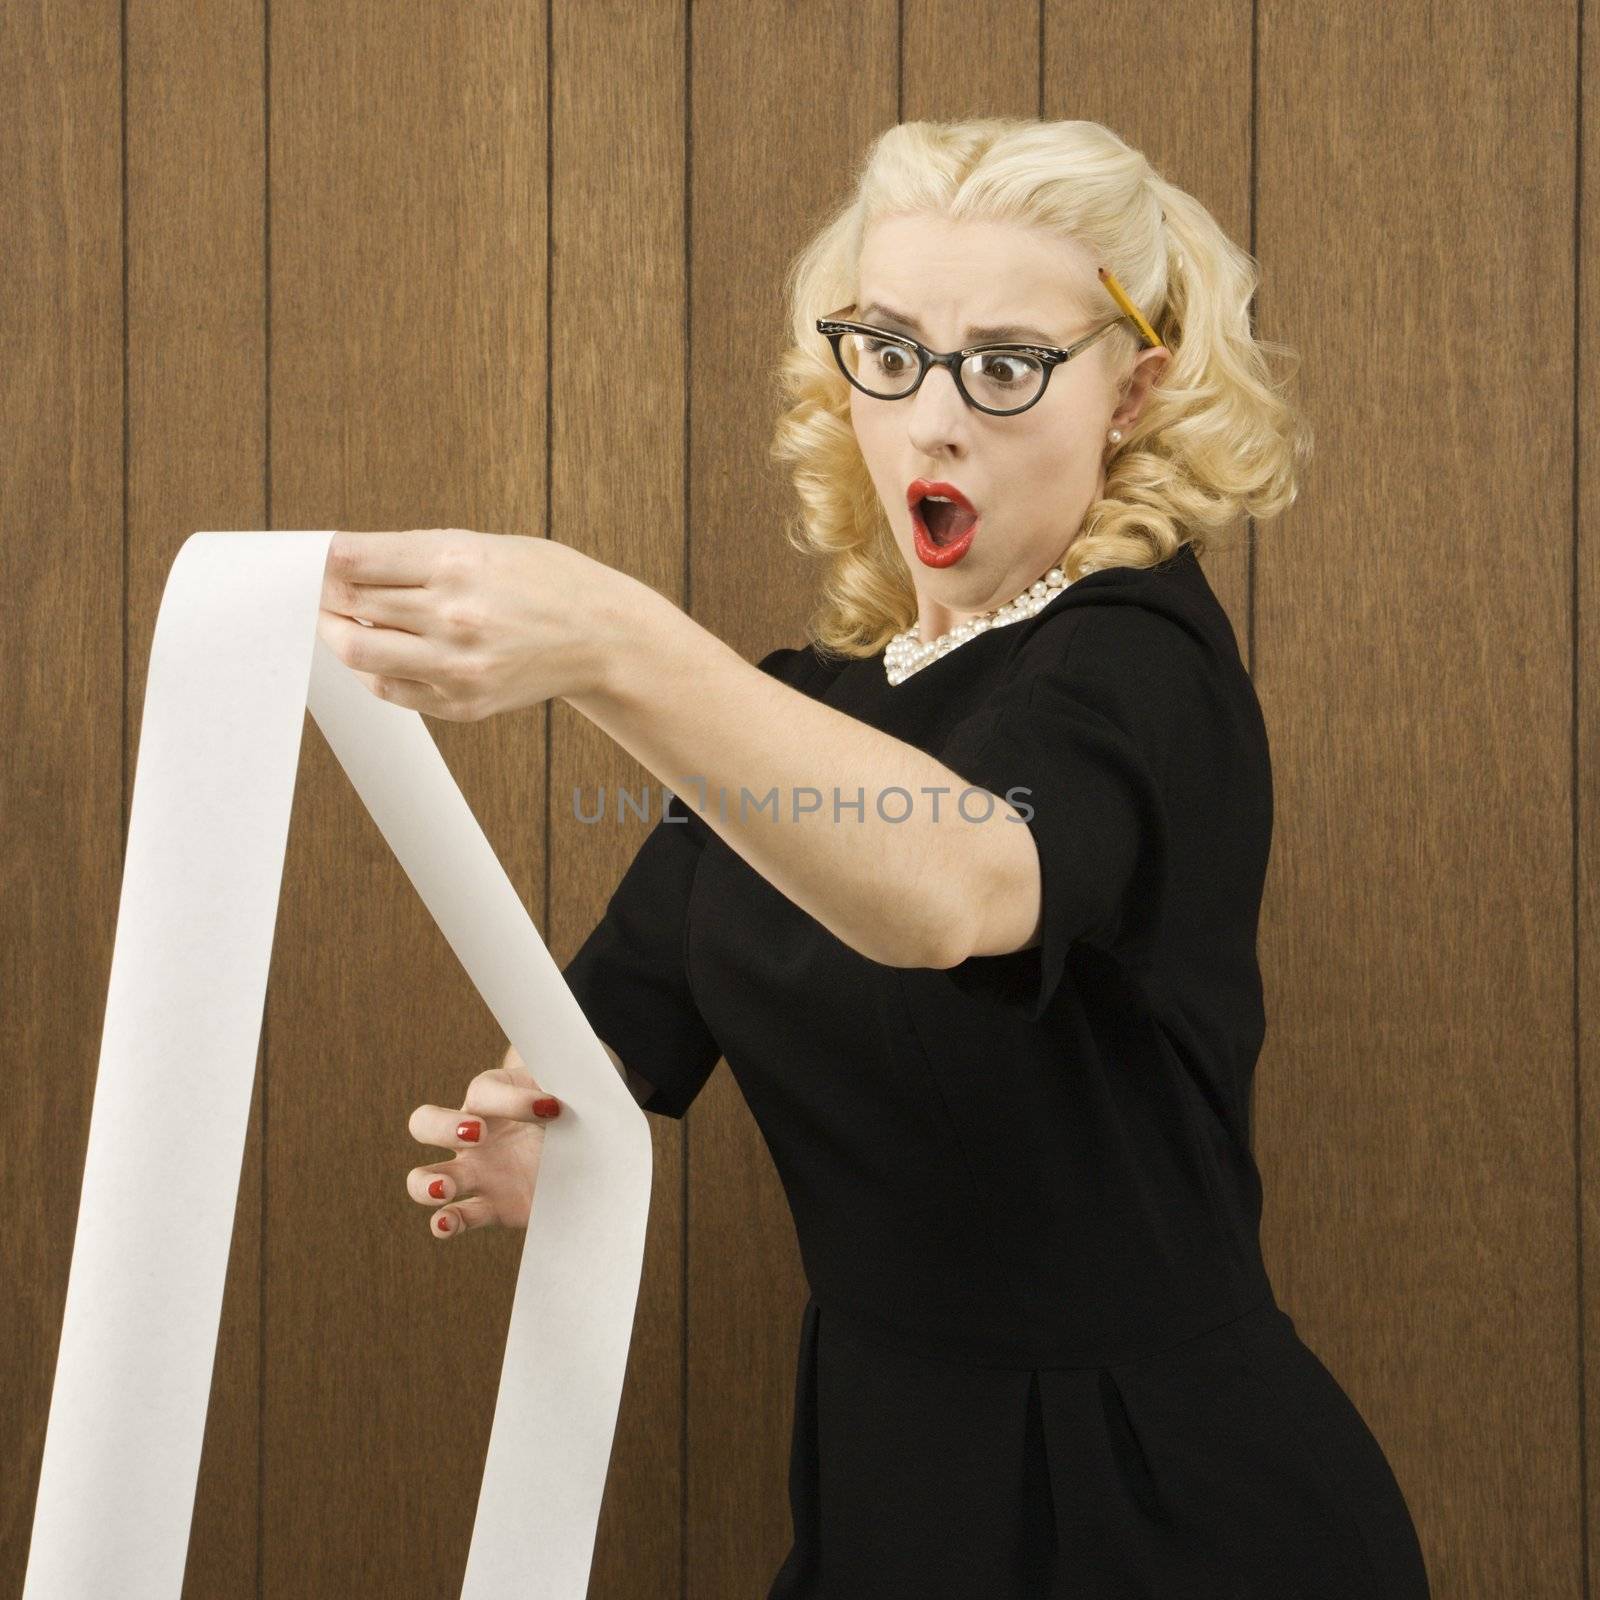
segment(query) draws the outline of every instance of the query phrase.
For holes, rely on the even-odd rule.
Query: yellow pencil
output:
[[[1103,265],[1097,268],[1100,279],[1125,313],[1131,316],[1143,335],[1151,346],[1162,347],[1163,343],[1146,320],[1128,297],[1114,276]]]

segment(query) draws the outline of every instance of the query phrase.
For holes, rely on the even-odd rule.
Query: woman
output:
[[[641,848],[565,978],[646,1110],[680,1118],[724,1057],[766,1138],[791,1204],[807,1279],[790,1475],[794,1543],[769,1600],[997,1600],[1060,1596],[1162,1600],[1419,1600],[1428,1582],[1403,1495],[1365,1421],[1275,1302],[1258,1246],[1262,1192],[1248,1142],[1249,1086],[1265,1028],[1255,938],[1272,821],[1267,733],[1230,626],[1197,561],[1209,531],[1290,505],[1308,440],[1247,321],[1256,268],[1198,203],[1097,123],[990,120],[895,126],[879,138],[853,195],[795,263],[779,454],[794,468],[806,548],[825,564],[808,642],[749,665],[646,587],[549,541],[460,536],[446,547],[341,540],[330,563],[327,637],[387,697],[447,717],[565,697],[680,792]],[[439,1238],[481,1225],[525,1225],[550,1098],[513,1053],[455,1108],[419,1107],[413,1136],[458,1154],[408,1177]]]

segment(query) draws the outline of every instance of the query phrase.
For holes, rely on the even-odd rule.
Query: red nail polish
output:
[[[442,1233],[449,1233],[451,1226],[451,1222],[449,1216],[441,1215],[439,1218],[439,1228]]]
[[[545,1117],[553,1117],[559,1115],[561,1107],[559,1100],[554,1097],[547,1096],[534,1099],[532,1107],[533,1112],[536,1116]]]
[[[480,1136],[481,1126],[477,1121],[466,1121],[456,1125],[456,1136],[464,1141],[477,1142]]]
[[[444,1198],[445,1192],[444,1182],[442,1178],[436,1178],[431,1183],[429,1187],[429,1195],[435,1198]]]

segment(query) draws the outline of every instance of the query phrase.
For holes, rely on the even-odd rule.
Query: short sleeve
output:
[[[1088,668],[1078,664],[1095,651],[1106,613],[1102,610],[1057,618],[1025,645],[1012,673],[985,705],[956,727],[939,757],[953,772],[1012,805],[1033,836],[1041,872],[1042,925],[1039,945],[998,955],[972,956],[942,973],[952,984],[1034,1021],[1044,1017],[1058,988],[1072,947],[1080,943],[1103,951],[1136,968],[1146,965],[1159,926],[1169,831],[1150,716],[1168,714],[1147,701],[1135,711],[1129,694],[1149,691],[1148,660],[1132,683],[1118,683],[1114,661],[1099,655]],[[976,798],[967,796],[966,815],[982,815]]]
[[[721,1049],[700,1013],[688,982],[686,952],[689,897],[697,864],[710,830],[703,818],[676,795],[670,795],[663,815],[646,837],[610,899],[599,923],[561,972],[595,1033],[616,1052],[628,1069],[650,1083],[655,1091],[642,1105],[646,1111],[681,1119],[721,1059]],[[764,671],[785,681],[804,661],[806,652],[781,646],[756,663]]]
[[[681,1119],[715,1067],[722,1052],[698,1010],[688,984],[684,948],[689,893],[705,835],[706,824],[673,794],[609,899],[603,917],[561,973],[596,1034],[618,1054],[625,1066],[655,1087],[643,1105],[646,1110]]]

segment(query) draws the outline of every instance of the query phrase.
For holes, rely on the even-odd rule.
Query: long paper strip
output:
[[[585,1595],[636,1306],[653,1165],[649,1126],[591,1029],[416,712],[379,701],[320,641],[316,627],[330,532],[196,532],[183,545],[168,577],[153,638],[122,887],[76,1232],[23,1600],[180,1600],[304,718],[308,710],[498,1024],[564,1110],[545,1145],[519,1273],[466,1571],[462,1600],[580,1600]],[[182,1120],[185,1160],[161,1163],[177,1117]],[[159,1201],[150,1190],[151,1161],[160,1162]]]

